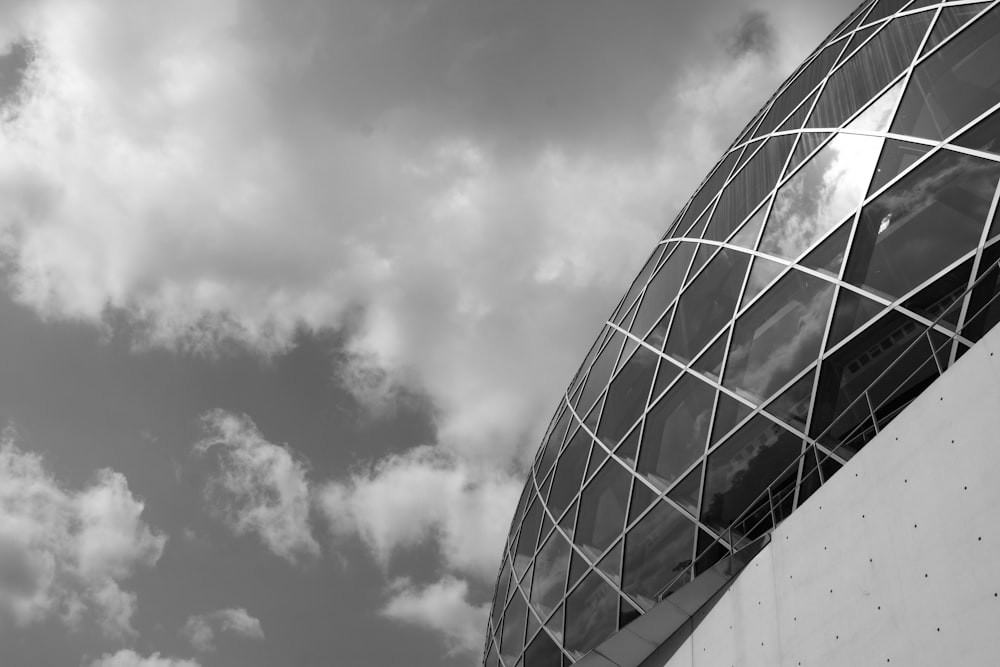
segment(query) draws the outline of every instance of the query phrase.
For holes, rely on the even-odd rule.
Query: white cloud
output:
[[[6,430],[0,443],[0,611],[20,627],[55,616],[74,628],[86,620],[96,622],[109,637],[121,638],[135,634],[131,624],[137,602],[136,595],[120,587],[138,567],[151,567],[159,560],[167,538],[149,527],[141,518],[144,504],[133,496],[123,475],[107,469],[99,471],[91,485],[79,492],[65,491],[44,468],[41,457],[17,448],[12,431]]]
[[[213,410],[202,416],[206,437],[195,445],[195,452],[205,455],[213,451],[217,453],[218,470],[211,476],[206,493],[211,509],[237,535],[253,533],[275,554],[294,563],[302,556],[317,556],[321,549],[312,534],[309,518],[311,499],[306,465],[285,446],[274,444],[264,439],[251,419],[245,415],[238,415],[221,410]]]
[[[220,631],[231,632],[242,637],[252,639],[263,639],[264,636],[260,620],[250,615],[244,608],[227,608],[206,614],[190,616],[181,632],[197,650],[204,651],[213,650],[215,634]]]
[[[483,635],[487,617],[487,605],[471,605],[467,602],[468,586],[466,582],[450,577],[446,577],[425,587],[417,587],[407,580],[395,581],[391,589],[391,598],[381,612],[384,616],[436,632],[444,637],[450,653],[482,651]]]
[[[112,654],[106,654],[91,663],[88,667],[200,667],[200,663],[193,660],[188,660],[173,658],[161,657],[159,653],[154,653],[148,657],[144,657],[129,649],[124,649]]]
[[[446,456],[439,448],[425,446],[382,460],[374,467],[354,474],[347,482],[329,483],[318,492],[319,504],[337,534],[357,533],[386,568],[394,554],[430,540],[437,540],[443,564],[451,571],[459,572],[489,583],[496,575],[496,565],[523,482],[485,467],[475,468]]]

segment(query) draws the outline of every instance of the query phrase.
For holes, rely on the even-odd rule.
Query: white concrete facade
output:
[[[836,475],[774,532],[772,542],[757,555],[700,625],[667,662],[667,667],[816,667],[881,665],[986,667],[1000,664],[1000,353],[1000,330],[998,326],[930,387]]]

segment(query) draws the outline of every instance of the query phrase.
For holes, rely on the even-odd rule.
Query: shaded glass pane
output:
[[[493,620],[494,628],[498,627],[499,623],[500,615],[507,598],[506,594],[511,575],[511,570],[509,561],[505,557],[504,565],[499,578],[495,594],[491,616]]]
[[[634,607],[625,599],[621,597],[620,601],[619,622],[619,627],[623,628],[636,618],[641,615],[641,612]]]
[[[719,392],[719,399],[717,407],[710,446],[713,445],[726,435],[751,412],[751,408],[727,395],[723,392]]]
[[[769,139],[762,148],[746,165],[725,189],[713,214],[711,223],[706,231],[705,238],[720,241],[729,236],[736,227],[761,201],[764,197],[775,185],[794,142],[794,135],[781,135]]]
[[[663,252],[669,251],[674,244],[667,244],[661,246],[657,246],[633,282],[621,303],[618,312],[624,312],[632,307],[634,300],[645,285]],[[621,322],[620,318],[613,316],[611,319],[617,323]]]
[[[697,244],[682,242],[654,276],[647,288],[631,330],[633,334],[640,338],[645,335],[653,323],[657,321],[677,294],[680,288],[692,256]]]
[[[637,480],[633,486],[632,497],[629,510],[628,523],[630,524],[651,505],[656,498],[656,494],[646,485]]]
[[[806,452],[803,457],[801,475],[801,479],[799,487],[796,507],[800,507],[820,486],[822,483],[821,475],[818,467],[815,447],[808,447]]]
[[[843,53],[843,59],[853,55],[854,51],[876,30],[882,26],[879,25],[874,25],[856,31],[852,36],[847,47]]]
[[[720,375],[728,340],[728,330],[722,333],[718,338],[691,366],[694,370],[698,371],[718,381]]]
[[[846,216],[858,207],[868,188],[883,142],[881,138],[840,133],[822,149],[778,191],[760,246],[761,251],[789,259],[795,258]]]
[[[558,461],[553,486],[548,499],[548,506],[554,516],[558,517],[576,494],[580,487],[584,471],[590,452],[591,440],[588,434],[582,429],[578,429]]]
[[[1000,110],[993,113],[978,124],[955,139],[954,144],[976,150],[1000,154]]]
[[[831,325],[827,345],[827,349],[831,348],[880,314],[887,307],[879,303],[848,289],[841,289]]]
[[[848,436],[855,433],[856,428],[866,429],[870,427],[871,416],[868,404],[863,394],[873,383],[903,352],[916,338],[924,333],[924,327],[902,314],[891,310],[860,335],[853,339],[824,362],[820,374],[810,435],[815,438],[833,424],[829,432],[823,433],[818,441],[832,448],[840,445],[846,456],[859,449],[870,436],[864,432],[860,439]],[[922,361],[916,365],[898,364],[886,378],[887,383],[901,386],[906,376],[921,365]],[[929,344],[925,353],[930,356]]]
[[[613,581],[616,585],[620,585],[621,566],[622,554],[622,542],[619,541],[611,551],[599,561],[596,567]]]
[[[801,128],[806,117],[811,110],[813,101],[819,92],[818,88],[810,93],[806,99],[793,114],[786,119],[778,129],[778,131],[787,131],[796,130]]]
[[[589,351],[587,356],[575,375],[566,393],[571,397],[571,402],[575,405],[588,371],[593,361],[603,346],[603,342],[607,340],[611,332],[610,327],[604,326],[600,331],[597,339]]]
[[[771,132],[808,93],[813,90],[834,65],[845,44],[839,43],[828,47],[818,54],[799,74],[795,79],[778,97],[762,121],[754,136],[759,136]]]
[[[655,402],[663,392],[675,379],[680,373],[681,369],[677,362],[661,358],[655,383],[651,399],[651,402]]]
[[[559,642],[562,642],[563,636],[564,606],[560,606],[552,616],[546,621],[545,626]]]
[[[533,482],[530,478],[523,488],[518,505],[513,517],[508,540],[509,545],[514,539],[518,528],[525,508],[529,498],[533,497],[532,493],[534,488]]]
[[[625,517],[628,500],[631,475],[618,463],[611,461],[601,469],[584,491],[581,498],[575,543],[593,559],[611,545],[624,530]]]
[[[698,510],[698,504],[701,485],[701,474],[702,466],[700,465],[690,473],[675,486],[667,495],[672,500],[689,511],[693,516],[697,516]]]
[[[537,469],[538,478],[541,479],[545,476],[555,460],[566,433],[571,418],[569,409],[564,409],[560,417],[545,444],[542,456],[539,461]]]
[[[795,461],[801,450],[802,439],[762,416],[754,418],[731,437],[709,456],[702,513],[702,521],[707,525],[719,530],[724,530],[757,501],[761,493],[773,482]]]
[[[566,605],[566,630],[565,647],[574,658],[578,658],[594,648],[617,629],[618,605],[618,593],[595,572],[591,572],[568,598]]]
[[[968,287],[972,271],[972,260],[970,259],[944,275],[903,303],[904,307],[935,322],[940,317],[940,323],[951,324],[952,328],[957,327],[961,309],[960,298]]]
[[[504,661],[513,664],[513,660],[517,658],[524,646],[524,636],[525,632],[527,607],[524,598],[519,594],[515,594],[504,615],[504,622],[502,630],[501,656]]]
[[[706,267],[702,273],[685,291],[679,299],[673,323],[665,348],[667,353],[686,363],[715,336],[732,317],[750,257],[739,251],[723,249]]]
[[[793,171],[821,144],[833,134],[829,132],[805,132],[799,135],[799,140],[788,166],[789,174]]]
[[[641,346],[626,364],[610,386],[599,426],[596,433],[598,437],[610,447],[614,447],[636,421],[645,408],[649,392],[659,355]]]
[[[779,395],[765,408],[770,414],[799,429],[805,431],[809,408],[815,376],[815,370],[808,373]]]
[[[576,516],[578,508],[578,503],[574,503],[559,522],[560,529],[571,539],[574,537],[575,531]]]
[[[711,386],[690,375],[685,375],[652,409],[646,419],[638,465],[638,472],[644,475],[657,486],[664,490],[704,452],[715,391]]]
[[[667,331],[670,324],[673,308],[667,310],[658,322],[650,331],[644,340],[646,344],[658,350],[662,350],[663,343],[665,342]]]
[[[782,272],[787,268],[786,265],[760,257],[755,257],[753,261],[753,265],[749,274],[743,297],[740,306],[744,306],[752,300]]]
[[[587,467],[587,471],[585,477],[587,480],[594,475],[608,457],[608,450],[598,445],[592,447],[590,459]]]
[[[639,341],[631,337],[626,337],[623,346],[622,352],[612,374],[614,376],[630,359],[635,350],[639,345]]]
[[[570,545],[560,534],[554,533],[539,551],[535,566],[535,574],[530,597],[532,605],[546,616],[550,614],[565,592],[565,584],[570,551]]]
[[[888,130],[896,107],[903,90],[904,81],[902,79],[881,95],[847,125],[844,129],[859,131],[884,132]]]
[[[693,280],[700,268],[718,251],[719,247],[708,244],[702,244],[695,256],[686,282]]]
[[[892,132],[939,140],[945,138],[1000,101],[1000,69],[996,65],[1000,58],[1000,8],[993,8],[973,25],[932,55],[915,69],[892,128]]]
[[[621,349],[624,336],[617,332],[611,338],[607,345],[602,349],[589,373],[580,398],[575,406],[578,414],[586,414],[596,399],[604,389],[610,377],[613,368]]]
[[[929,146],[891,139],[887,139],[868,192],[874,193],[899,174],[907,169],[930,150]]]
[[[684,229],[700,215],[715,196],[733,170],[739,157],[739,151],[727,155],[696,192],[681,224],[679,229]]]
[[[929,51],[964,25],[982,10],[988,3],[983,3],[970,5],[948,6],[943,8],[929,36],[923,52]]]
[[[740,317],[735,326],[724,382],[725,386],[758,403],[770,396],[818,357],[830,310],[835,286],[827,281],[793,269],[782,278],[768,292]]]
[[[606,392],[603,392],[590,411],[584,419],[583,424],[592,432],[596,429],[597,423],[601,413],[604,401],[606,396]]]
[[[1000,172],[1000,163],[943,151],[928,160],[877,198],[863,210],[845,272],[845,281],[861,286],[892,299],[903,295],[978,245]]]
[[[695,529],[695,524],[665,502],[660,502],[628,532],[625,542],[622,589],[647,610],[656,602],[659,593],[691,562]]]
[[[541,503],[536,500],[532,504],[526,515],[522,525],[514,560],[514,569],[518,577],[524,574],[531,561],[537,541],[540,525],[542,510]]]
[[[621,443],[615,453],[618,457],[634,468],[635,466],[639,442],[640,428],[636,426]]]
[[[756,248],[757,238],[765,217],[767,206],[763,205],[757,211],[729,241],[731,244],[751,249]]]
[[[921,42],[931,18],[928,12],[896,18],[873,37],[830,78],[807,125],[811,127],[838,127],[898,75],[912,60]]]
[[[698,530],[695,570],[695,575],[700,574],[729,554],[729,550],[722,544],[704,530]]]
[[[491,644],[486,662],[486,667],[498,667],[499,663],[499,659],[496,651],[496,647]]]
[[[1000,321],[1000,285],[1000,269],[996,266],[1000,257],[1000,244],[996,244],[984,250],[980,266],[977,272],[977,283],[972,292],[965,323],[962,334],[973,341],[977,341]]]
[[[799,262],[802,266],[825,273],[833,277],[839,277],[853,225],[848,222],[843,224],[837,231],[831,234],[812,251]]]
[[[526,635],[529,646],[536,633],[541,628],[541,623],[529,605],[527,617],[527,631]]]
[[[868,23],[885,18],[897,12],[910,2],[908,0],[880,0],[875,6],[865,19],[863,23]]]
[[[523,667],[559,667],[561,664],[562,653],[558,647],[552,640],[547,633],[543,632],[538,634],[525,651]]]

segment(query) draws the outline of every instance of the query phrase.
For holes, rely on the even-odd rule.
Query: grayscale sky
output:
[[[560,394],[606,316],[653,244],[716,158],[778,84],[855,5],[852,1],[786,0],[604,0],[0,0],[0,164],[0,665],[101,667],[468,666],[479,660],[490,591],[523,473]]]

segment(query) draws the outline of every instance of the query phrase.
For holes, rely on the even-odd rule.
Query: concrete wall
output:
[[[670,667],[832,666],[837,665],[1000,666],[1000,326],[964,356],[828,483],[776,530],[771,543],[753,560],[696,630],[666,664]]]

